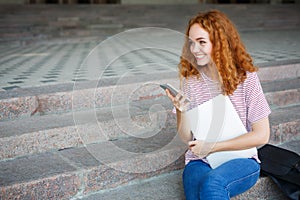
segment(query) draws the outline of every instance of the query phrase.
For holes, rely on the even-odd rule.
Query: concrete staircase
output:
[[[133,28],[146,27],[163,27],[184,32],[187,21],[191,16],[200,11],[211,9],[219,9],[226,13],[235,23],[240,31],[259,30],[264,30],[285,29],[293,29],[300,26],[300,22],[298,17],[299,4],[276,5],[260,4],[255,5],[247,4],[237,5],[199,4],[191,5],[92,5],[13,5],[0,5],[0,44],[7,45],[23,45],[30,44],[37,41],[46,41],[59,38],[66,40],[72,38],[88,37],[104,39],[108,36]]]
[[[42,94],[24,94],[17,97],[7,98],[8,92],[3,95],[0,102],[2,113],[0,125],[1,135],[0,141],[1,153],[0,169],[1,199],[59,199],[80,198],[93,194],[109,196],[106,191],[116,187],[126,184],[125,188],[143,187],[143,185],[151,184],[151,180],[140,183],[140,180],[146,180],[151,177],[156,177],[155,182],[161,179],[170,178],[180,186],[179,177],[180,171],[183,167],[183,153],[185,148],[176,136],[175,117],[171,113],[171,106],[163,91],[158,88],[151,87],[139,94],[138,100],[129,101],[130,115],[115,113],[126,113],[127,99],[119,99],[118,105],[109,105],[113,84],[96,88],[96,92],[107,101],[97,102],[93,108],[91,102],[81,101],[73,104],[74,111],[69,105],[75,99],[86,98],[95,92],[93,88],[59,91],[47,93],[44,89]],[[259,73],[265,93],[273,111],[270,117],[272,132],[270,143],[279,144],[295,141],[299,144],[300,111],[300,91],[299,64],[262,67]],[[262,177],[255,188],[235,199],[247,199],[256,195],[266,195],[266,199],[281,199],[275,186],[270,186],[270,180]],[[131,88],[136,86],[137,82],[132,82],[121,86],[124,93]],[[172,194],[178,199],[182,199],[182,190]],[[162,105],[166,111],[150,107],[154,105]],[[271,191],[266,194],[265,187],[272,187]],[[35,105],[38,109],[35,114],[31,114]],[[285,76],[281,79],[269,80],[278,76]],[[162,81],[171,82],[176,80],[167,78]],[[147,195],[147,186],[143,190]],[[13,91],[18,94],[18,89]]]
[[[172,71],[133,76],[119,83],[120,77],[112,77],[98,81],[94,79],[82,82],[53,84],[28,87],[0,91],[0,199],[184,199],[181,182],[181,173],[184,166],[184,152],[186,148],[180,141],[176,134],[176,118],[171,112],[172,107],[164,92],[156,84],[168,82],[178,86],[177,73]],[[44,42],[51,42],[51,38],[66,38],[76,32],[87,31],[85,36],[94,37],[101,32],[104,38],[113,33],[133,27],[160,25],[178,30],[185,26],[187,18],[199,9],[204,9],[209,7],[186,6],[181,9],[181,17],[175,24],[173,19],[179,9],[175,6],[123,6],[112,5],[106,7],[69,6],[67,12],[64,6],[33,6],[24,11],[24,6],[2,6],[1,10],[3,29],[11,30],[12,34],[1,37],[2,47],[23,43],[28,44],[39,40],[35,33],[41,34]],[[300,125],[300,60],[287,60],[283,62],[269,62],[261,65],[259,74],[266,97],[272,109],[270,118],[272,131],[270,143],[283,146],[299,153]],[[269,30],[281,24],[288,29],[299,25],[299,18],[295,17],[297,9],[290,5],[285,9],[275,6],[268,10],[258,6],[250,6],[258,15],[247,15],[248,23],[240,18],[235,18],[239,28],[244,31]],[[262,177],[252,189],[233,199],[284,199],[283,195],[269,178]],[[228,7],[224,5],[215,6],[235,16],[240,14],[250,7],[244,6]],[[146,8],[152,18],[149,23],[144,15]],[[289,10],[289,19],[283,18]],[[162,12],[171,14],[164,18]],[[18,53],[17,48],[11,52]],[[65,30],[70,32],[64,36]],[[93,33],[91,29],[98,29]],[[99,14],[99,18],[94,18]]]

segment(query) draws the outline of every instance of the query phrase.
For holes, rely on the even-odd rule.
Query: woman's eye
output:
[[[196,44],[193,42],[194,41],[189,40],[189,46],[192,46]]]
[[[188,42],[190,47],[195,47],[197,45],[204,46],[206,43],[207,42],[203,40],[199,41],[195,41],[197,42],[190,40]]]

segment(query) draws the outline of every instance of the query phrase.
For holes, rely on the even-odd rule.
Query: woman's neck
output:
[[[197,66],[197,67],[199,74],[203,74],[209,79],[212,81],[217,82],[219,82],[218,73],[216,67],[211,65],[207,65],[203,66]]]

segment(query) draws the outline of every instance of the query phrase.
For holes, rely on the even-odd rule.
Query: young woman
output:
[[[187,38],[184,45],[179,65],[179,72],[182,84],[181,89],[183,91],[174,98],[167,89],[166,92],[176,108],[178,133],[183,141],[190,147],[186,153],[186,165],[183,174],[183,182],[185,194],[187,200],[195,200],[199,199],[204,200],[210,199],[215,200],[225,200],[244,192],[253,186],[258,179],[260,169],[259,160],[256,154],[248,158],[240,158],[231,160],[214,169],[212,169],[205,157],[213,152],[243,150],[259,146],[268,142],[270,133],[268,116],[271,111],[265,98],[256,72],[257,68],[253,65],[252,60],[241,41],[238,33],[232,22],[228,19],[226,15],[217,10],[213,10],[208,12],[199,14],[190,20],[186,32]],[[230,100],[247,130],[246,133],[232,139],[221,141],[211,144],[201,140],[195,140],[191,132],[186,111],[211,99],[221,93],[228,96]],[[186,103],[185,98],[190,98],[189,106]]]

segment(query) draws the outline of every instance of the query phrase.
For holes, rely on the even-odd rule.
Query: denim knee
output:
[[[192,161],[188,164],[186,166],[183,172],[182,178],[183,178],[184,193],[185,193],[186,200],[195,200],[199,199],[199,186],[201,183],[203,179],[203,177],[207,172],[211,170],[210,166],[206,163],[200,160],[196,160],[198,161]]]
[[[244,192],[250,188],[255,184],[259,177],[260,168],[258,163],[254,160],[250,159],[236,159],[238,160],[233,160],[224,165],[217,169],[213,170],[206,174],[203,178],[202,185],[201,183],[199,192],[200,198],[206,200],[211,199],[216,200],[229,199],[234,196],[235,196]],[[240,170],[236,170],[238,166]]]
[[[208,173],[204,178],[201,185],[200,186],[199,191],[199,195],[200,199],[210,200],[208,199],[215,200],[223,200],[230,199],[229,193],[226,186],[227,186],[227,182],[225,178],[222,176],[214,174]]]

